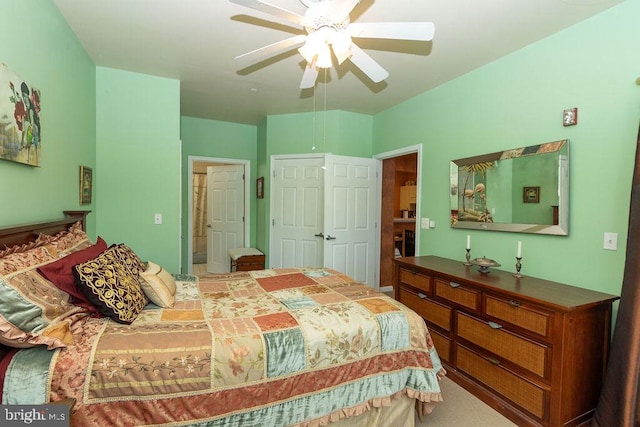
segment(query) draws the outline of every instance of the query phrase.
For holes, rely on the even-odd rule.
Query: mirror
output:
[[[569,225],[569,140],[561,140],[552,142],[482,155],[452,161],[450,168],[451,228],[458,228],[558,235],[568,235]]]

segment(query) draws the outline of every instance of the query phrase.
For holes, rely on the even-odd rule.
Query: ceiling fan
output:
[[[268,58],[297,48],[307,62],[300,85],[301,90],[315,86],[319,68],[330,68],[333,62],[332,52],[339,64],[348,59],[374,82],[377,83],[387,78],[389,74],[386,70],[352,41],[353,38],[375,38],[420,41],[431,41],[434,34],[434,24],[429,22],[399,22],[351,23],[349,14],[361,0],[299,0],[308,8],[304,16],[261,0],[229,0],[233,3],[266,13],[289,21],[294,28],[306,31],[306,34],[297,35],[246,53],[235,58],[239,60],[258,62]]]

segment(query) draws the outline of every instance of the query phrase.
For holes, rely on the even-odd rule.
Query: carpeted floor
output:
[[[430,415],[423,417],[422,423],[416,416],[416,427],[438,427],[442,426],[451,427],[465,426],[482,427],[509,427],[517,425],[506,418],[458,385],[446,377],[441,382],[441,389],[444,401],[438,404]]]

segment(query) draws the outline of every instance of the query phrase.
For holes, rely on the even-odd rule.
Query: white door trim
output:
[[[382,168],[383,160],[409,154],[417,153],[417,174],[416,183],[417,187],[416,198],[416,212],[415,214],[417,221],[415,232],[415,243],[416,241],[415,252],[416,256],[420,255],[419,245],[420,241],[420,231],[421,205],[420,201],[421,197],[422,181],[422,144],[418,144],[409,146],[390,151],[377,154],[372,157],[381,161],[378,164],[378,176],[382,177]],[[381,179],[377,181],[379,182],[378,197],[378,208],[377,216],[378,224],[381,224],[381,212],[382,194]],[[378,289],[382,292],[389,292],[393,290],[392,286],[385,286]],[[378,252],[378,258],[379,260],[380,242],[380,233],[377,234],[378,244],[377,243]]]
[[[193,235],[192,231],[193,227],[193,181],[192,176],[195,162],[202,162],[219,163],[244,165],[245,184],[244,189],[244,243],[245,247],[249,247],[250,243],[250,206],[251,184],[250,161],[248,160],[211,157],[198,156],[188,155],[188,182],[187,186],[188,202],[188,209],[187,220],[188,224],[187,231],[187,251],[188,255],[187,266],[188,274],[193,274]]]

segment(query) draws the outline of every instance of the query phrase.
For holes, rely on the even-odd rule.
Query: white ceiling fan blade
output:
[[[348,25],[348,30],[352,38],[375,38],[422,41],[429,41],[433,39],[435,28],[434,24],[430,22],[399,22],[391,23],[384,22],[382,23],[352,23]]]
[[[303,28],[303,16],[291,11],[284,9],[261,0],[228,0],[232,3],[243,6],[284,19],[293,23],[295,23],[298,28]]]
[[[299,47],[303,45],[306,39],[306,35],[298,35],[263,47],[238,56],[234,59],[240,60],[246,63],[256,63],[282,53]]]
[[[340,21],[346,18],[360,1],[361,0],[333,0],[329,2],[329,16],[337,17]]]
[[[314,86],[317,79],[318,73],[318,69],[314,63],[308,63],[305,69],[300,85],[300,89],[305,89],[310,88]]]
[[[352,55],[349,59],[374,82],[377,83],[385,79],[389,76],[388,72],[354,43],[351,46]]]

